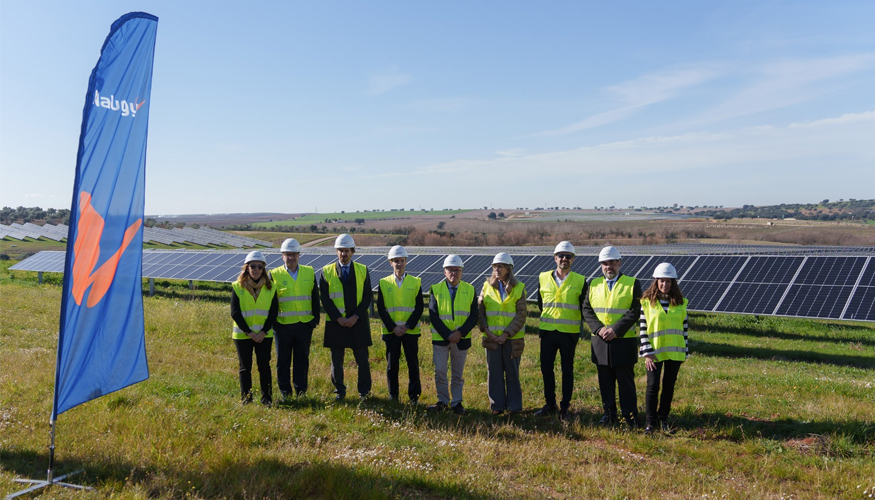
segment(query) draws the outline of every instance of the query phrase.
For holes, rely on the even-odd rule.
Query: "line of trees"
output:
[[[65,209],[57,210],[53,208],[44,209],[39,207],[26,207],[20,206],[16,208],[5,206],[0,211],[0,223],[8,225],[14,223],[25,223],[37,221],[44,221],[56,224],[69,224],[70,209]]]
[[[744,205],[743,207],[730,210],[717,210],[699,211],[695,214],[710,217],[717,219],[748,218],[765,218],[782,219],[791,218],[801,220],[835,221],[840,220],[866,220],[875,219],[875,200],[859,200],[851,199],[847,201],[832,202],[827,199],[818,204],[786,204],[758,207],[751,205]]]

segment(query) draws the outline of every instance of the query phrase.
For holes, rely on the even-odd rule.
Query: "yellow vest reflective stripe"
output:
[[[407,274],[404,276],[401,287],[397,286],[394,273],[380,280],[379,284],[382,298],[387,311],[394,321],[396,325],[405,325],[410,316],[415,311],[416,298],[421,292],[421,279]],[[407,331],[407,334],[420,335],[420,329],[418,323],[416,327]],[[382,331],[384,335],[392,333],[381,323]]]
[[[684,299],[683,304],[675,306],[670,305],[667,313],[658,300],[650,301],[642,300],[642,309],[647,322],[647,334],[656,359],[661,362],[666,360],[685,361],[688,351],[684,337],[683,324],[687,314],[688,299]]]
[[[475,291],[473,286],[466,282],[460,281],[455,296],[455,300],[451,302],[451,297],[446,279],[441,282],[430,287],[430,292],[437,302],[438,307],[439,317],[446,327],[453,331],[461,327],[470,316],[470,311],[475,298]],[[444,340],[432,325],[431,329],[433,341],[442,341]],[[471,337],[471,330],[462,338],[467,339]]]
[[[240,283],[236,281],[232,283],[232,288],[238,298],[242,314],[245,319],[248,326],[254,332],[260,331],[267,319],[272,300],[275,295],[277,290],[275,284],[270,290],[265,285],[261,289],[257,300],[253,298],[251,294]],[[250,337],[239,328],[236,323],[232,319],[232,339],[249,339]],[[273,330],[266,332],[267,337],[273,337]]]
[[[608,290],[607,282],[604,277],[595,278],[591,281],[589,294],[590,304],[599,320],[606,326],[612,325],[621,319],[629,310],[632,304],[635,278],[622,274],[614,285],[612,290]],[[628,330],[623,337],[628,338],[637,337],[637,320],[636,326]]]
[[[270,271],[274,284],[277,288],[279,311],[277,322],[284,325],[311,321],[314,317],[312,309],[312,292],[315,285],[315,273],[312,267],[299,265],[298,267],[297,280],[290,275],[285,266],[278,267]]]
[[[567,333],[579,334],[582,323],[582,317],[580,311],[580,296],[585,283],[585,277],[572,271],[562,283],[561,287],[557,286],[552,271],[539,274],[540,291],[542,302],[542,310],[539,323],[539,329],[547,331],[557,331]]]
[[[523,296],[525,287],[523,283],[519,281],[503,301],[498,289],[490,285],[487,280],[483,285],[484,295],[483,300],[487,323],[489,331],[495,335],[500,336],[516,315],[516,303]],[[525,333],[524,327],[511,338],[516,339],[523,338]]]
[[[337,270],[338,263],[336,262],[331,264],[324,266],[322,270],[323,276],[328,281],[329,287],[329,297],[335,305],[342,316],[346,314],[344,302],[343,288],[341,280]],[[356,304],[360,304],[363,296],[363,286],[367,273],[367,266],[353,262],[350,265],[355,273],[356,279]]]

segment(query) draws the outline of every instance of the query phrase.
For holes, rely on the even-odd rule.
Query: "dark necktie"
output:
[[[345,282],[347,282],[349,274],[349,267],[347,266],[342,266],[342,280]]]
[[[457,287],[454,287],[450,286],[449,289],[450,294],[451,298],[451,313],[454,318],[454,301],[457,289]]]

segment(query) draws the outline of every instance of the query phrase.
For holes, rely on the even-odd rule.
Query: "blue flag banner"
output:
[[[101,55],[89,79],[79,143],[65,264],[52,420],[68,409],[146,379],[149,374],[146,360],[142,292],[142,252],[146,150],[154,52],[158,18],[149,14],[136,12],[124,15],[114,22],[101,50]]]

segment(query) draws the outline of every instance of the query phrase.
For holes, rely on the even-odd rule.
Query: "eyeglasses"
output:
[[[567,253],[559,253],[555,255],[560,259],[565,259],[570,260],[574,259],[575,256],[573,254]]]
[[[249,264],[249,268],[257,270],[262,270],[264,269],[264,265],[262,264]]]

